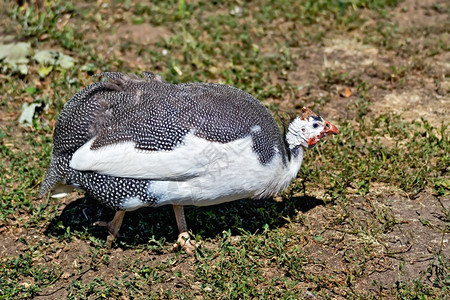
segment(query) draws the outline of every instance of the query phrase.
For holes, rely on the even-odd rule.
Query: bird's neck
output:
[[[290,151],[290,159],[287,165],[288,171],[291,177],[291,179],[294,179],[297,175],[302,163],[304,155],[304,152],[303,147],[299,146],[287,150]]]
[[[284,137],[286,144],[286,145],[290,152],[291,150],[291,154],[295,154],[296,150],[301,150],[302,152],[301,145],[305,145],[305,141],[307,141],[307,140],[304,135],[304,133],[307,123],[306,121],[301,119],[297,117],[290,123],[286,130]]]
[[[279,192],[285,190],[291,183],[292,179],[296,178],[299,170],[301,166],[303,158],[303,148],[298,146],[298,149],[293,151],[289,150],[291,155],[289,159],[282,163],[282,159],[279,157],[272,162],[274,164],[270,167],[271,171],[271,181],[259,191],[253,198],[261,198],[273,196]]]

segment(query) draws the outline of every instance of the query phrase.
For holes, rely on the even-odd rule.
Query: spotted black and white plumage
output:
[[[106,205],[116,210],[123,210],[127,209],[121,204],[134,198],[139,199],[139,205],[133,208],[138,208],[141,206],[152,206],[157,199],[155,195],[149,192],[150,181],[146,180],[139,180],[131,178],[125,178],[109,176],[90,171],[84,172],[79,172],[75,171],[68,174],[66,181],[67,184],[82,187],[92,198],[99,199]]]
[[[143,206],[176,205],[210,205],[245,198],[258,198],[271,196],[287,186],[297,174],[303,160],[303,148],[311,146],[330,131],[327,123],[319,116],[308,110],[289,125],[284,137],[269,112],[259,101],[244,91],[225,85],[204,83],[170,84],[149,73],[142,78],[115,73],[102,73],[108,80],[93,84],[73,96],[65,105],[56,124],[51,162],[41,189],[41,196],[56,185],[56,194],[62,186],[78,187],[114,210],[132,210]]]

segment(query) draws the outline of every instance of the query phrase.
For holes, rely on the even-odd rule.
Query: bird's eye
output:
[[[316,123],[314,123],[313,126],[313,128],[318,128],[320,126]]]

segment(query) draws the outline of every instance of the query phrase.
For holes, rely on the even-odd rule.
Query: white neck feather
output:
[[[286,140],[290,150],[292,150],[297,147],[300,146],[307,147],[307,139],[305,136],[307,121],[302,120],[298,117],[297,117],[289,124],[285,137]]]

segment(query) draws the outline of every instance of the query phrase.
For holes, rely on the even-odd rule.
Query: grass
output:
[[[261,1],[244,2],[182,1],[71,3],[63,1],[46,2],[43,8],[6,1],[1,10],[0,35],[30,43],[32,50],[54,49],[75,58],[74,68],[65,69],[55,66],[48,75],[40,76],[37,71],[43,67],[29,57],[27,75],[21,74],[0,61],[0,109],[0,238],[4,246],[0,260],[0,299],[32,298],[38,296],[75,299],[138,298],[214,299],[269,298],[297,299],[306,297],[372,299],[383,297],[405,299],[443,298],[448,294],[449,274],[447,242],[450,222],[448,165],[449,161],[448,121],[439,122],[429,117],[406,118],[399,112],[377,111],[377,104],[389,93],[399,94],[413,90],[425,97],[445,97],[448,74],[435,65],[448,50],[446,23],[404,28],[392,21],[392,15],[408,5],[407,1],[334,1]],[[177,232],[171,207],[147,208],[126,214],[120,237],[111,249],[105,248],[105,230],[92,226],[93,221],[111,219],[113,212],[78,194],[67,200],[35,199],[51,153],[52,130],[63,105],[75,92],[97,80],[90,76],[100,71],[118,71],[138,74],[142,71],[154,71],[170,82],[206,81],[226,83],[245,90],[259,99],[274,113],[299,109],[304,105],[329,114],[342,132],[307,152],[299,177],[277,199],[283,202],[244,200],[212,207],[188,208],[186,212],[192,235],[201,245],[192,258],[171,247]],[[377,50],[378,61],[369,66],[361,65],[362,58],[336,52],[326,54],[331,66],[323,66],[325,51],[331,40],[350,39]],[[169,33],[165,39],[157,37],[148,44],[142,44],[139,39],[115,34],[121,25],[137,30],[143,25],[164,28]],[[41,104],[41,109],[36,110],[31,124],[18,125],[23,102]],[[437,18],[449,12],[437,1],[426,11]],[[338,96],[342,87],[350,87],[353,95],[347,99]],[[417,42],[417,32],[422,32],[424,38]]]

